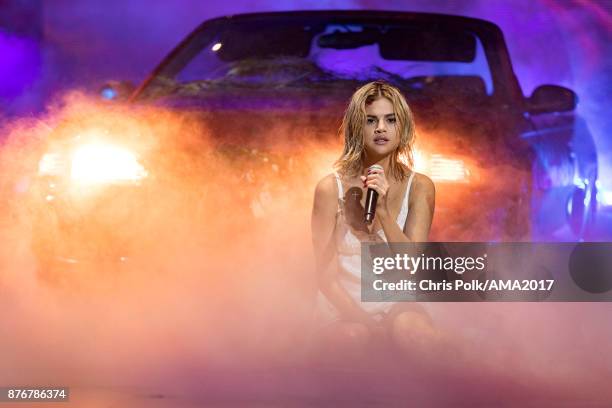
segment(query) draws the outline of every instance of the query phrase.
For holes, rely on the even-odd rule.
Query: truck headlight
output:
[[[143,166],[139,163],[135,154],[126,148],[100,143],[91,143],[79,147],[73,152],[71,162],[70,177],[73,182],[84,184],[91,184],[123,182],[137,182],[147,177],[147,173]]]
[[[426,174],[435,182],[460,183],[469,183],[472,174],[463,160],[456,158],[452,158],[437,154],[427,154],[419,150],[415,149],[414,154],[414,166],[416,171]]]
[[[39,163],[38,174],[42,176],[69,177],[70,181],[79,184],[92,184],[137,182],[147,177],[148,173],[138,161],[137,157],[133,152],[126,148],[109,144],[96,142],[85,144],[76,148],[70,156],[57,152],[51,152],[44,155]]]

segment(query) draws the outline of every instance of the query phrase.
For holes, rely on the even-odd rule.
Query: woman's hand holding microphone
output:
[[[360,177],[363,183],[364,188],[372,191],[367,193],[366,200],[366,222],[371,223],[374,217],[373,209],[382,216],[388,215],[387,200],[387,195],[389,188],[389,184],[385,176],[383,167],[379,165],[372,165],[367,170],[367,175]],[[372,192],[377,192],[376,204],[373,206],[372,199]],[[367,215],[371,212],[371,216]]]

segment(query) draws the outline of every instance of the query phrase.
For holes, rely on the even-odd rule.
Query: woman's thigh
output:
[[[391,329],[392,324],[397,318],[399,314],[406,313],[411,313],[415,315],[421,316],[428,321],[433,325],[433,321],[429,314],[423,306],[418,303],[412,302],[400,302],[394,304],[388,311],[384,320],[385,324]]]

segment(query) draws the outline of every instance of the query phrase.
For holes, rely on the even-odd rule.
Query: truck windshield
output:
[[[287,19],[273,22],[252,20],[227,24],[213,33],[204,30],[185,46],[185,51],[176,53],[176,58],[184,60],[170,65],[175,68],[160,73],[157,84],[176,91],[187,88],[202,89],[213,87],[317,87],[336,86],[346,81],[362,81],[385,79],[414,92],[444,88],[469,89],[484,96],[493,94],[493,87],[489,67],[480,39],[473,33],[455,28],[431,27],[414,23],[403,25],[360,22],[356,23],[320,23]]]

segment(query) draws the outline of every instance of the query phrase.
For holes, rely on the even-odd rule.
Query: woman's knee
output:
[[[403,311],[395,315],[390,328],[392,340],[398,345],[403,348],[410,348],[426,346],[436,340],[439,336],[438,332],[435,327],[431,318],[427,313],[415,310]]]

